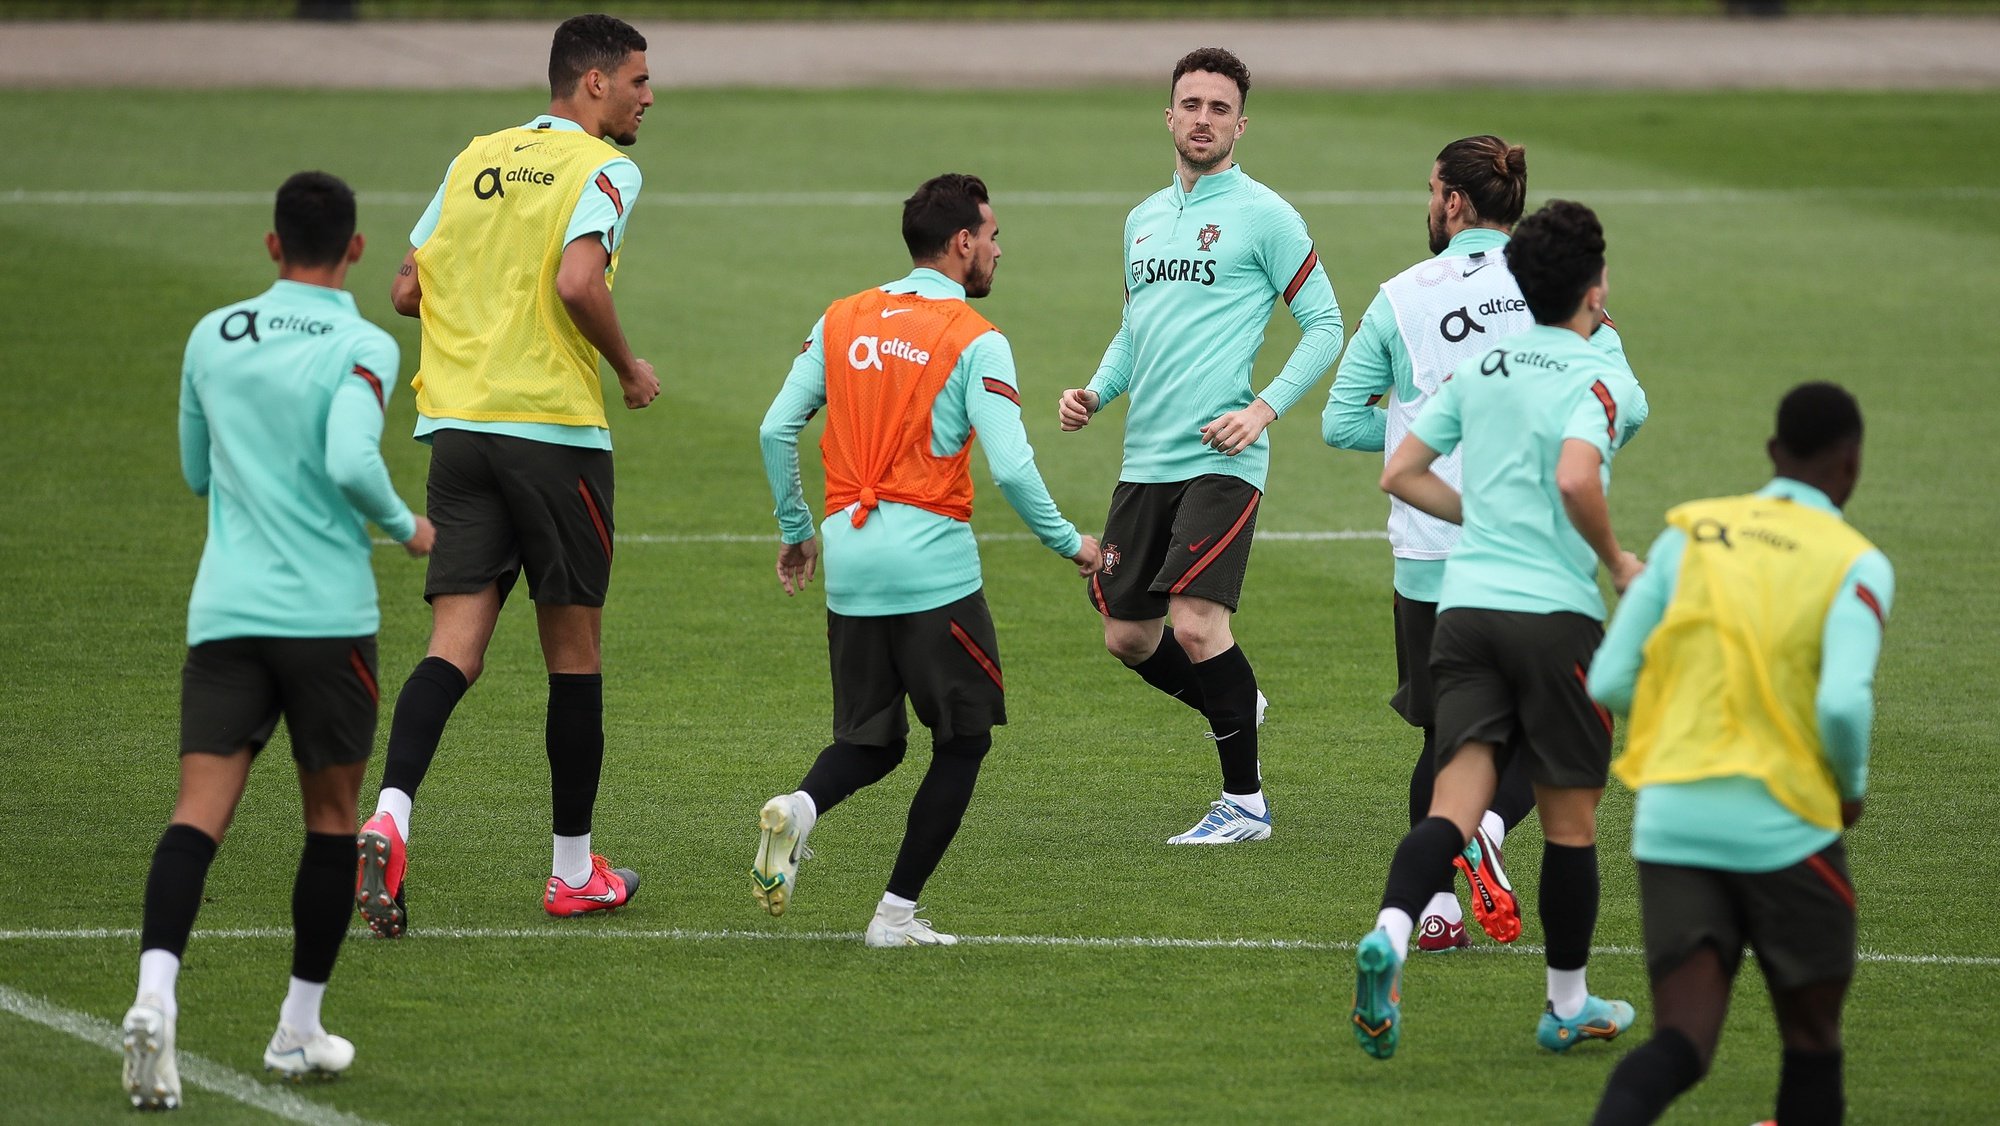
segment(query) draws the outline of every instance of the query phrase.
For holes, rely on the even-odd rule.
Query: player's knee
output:
[[[976,735],[956,735],[948,740],[938,740],[934,742],[933,751],[935,755],[948,755],[977,763],[990,751],[992,744],[991,733],[987,731]]]
[[[893,770],[901,764],[907,752],[907,740],[899,739],[892,743],[877,745],[851,744],[841,744],[855,752],[874,758],[880,762],[886,763],[885,770]]]
[[[1105,644],[1108,652],[1128,666],[1134,666],[1144,662],[1153,655],[1161,642],[1158,632],[1114,619],[1106,619]]]

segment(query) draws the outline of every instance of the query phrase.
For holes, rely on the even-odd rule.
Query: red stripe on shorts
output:
[[[607,559],[611,558],[613,551],[611,535],[593,496],[585,480],[579,476],[578,483],[579,492],[598,537]]]
[[[953,636],[996,685],[1004,691],[1000,669],[992,659],[960,624],[953,620],[950,624],[950,630]]]
[[[1589,697],[1587,685],[1587,672],[1580,663],[1573,663],[1573,670],[1574,674],[1601,723],[1608,734],[1612,733],[1614,729],[1614,718],[1608,710]]]
[[[370,696],[372,702],[379,703],[379,687],[375,678],[368,668],[367,663],[358,647],[352,647],[349,655],[350,663],[357,676]]]
[[[1218,558],[1240,533],[1261,500],[1261,492],[1253,495],[1252,499],[1230,528],[1168,591],[1172,594],[1180,594],[1201,573]]]
[[[1805,862],[1835,893],[1847,906],[1850,910],[1856,909],[1856,898],[1852,888],[1831,864],[1820,855],[1816,854],[1807,858]]]
[[[1090,591],[1093,601],[1101,615],[1109,617],[1108,604],[1102,592],[1100,574],[1092,574],[1090,581]]]

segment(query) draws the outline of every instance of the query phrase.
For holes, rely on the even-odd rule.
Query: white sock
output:
[[[1399,963],[1407,957],[1411,935],[1414,928],[1414,921],[1408,913],[1399,908],[1383,908],[1377,916],[1376,927],[1387,932],[1397,956]]]
[[[280,1023],[308,1040],[324,1031],[320,1021],[321,1004],[326,990],[326,983],[312,983],[294,976],[289,979],[289,988],[280,1010]]]
[[[410,836],[410,818],[413,800],[411,795],[399,789],[385,787],[379,793],[376,813],[388,813],[393,819],[406,845]]]
[[[1547,996],[1555,1015],[1561,1019],[1572,1019],[1582,1010],[1588,998],[1585,969],[1563,970],[1547,968]]]
[[[1434,894],[1424,910],[1424,916],[1438,915],[1444,917],[1448,924],[1459,924],[1463,922],[1463,913],[1461,905],[1455,893],[1442,891]]]
[[[1256,793],[1244,795],[1232,794],[1225,791],[1221,794],[1224,799],[1232,802],[1258,817],[1268,817],[1268,808],[1266,800],[1260,787]]]
[[[802,790],[791,793],[802,813],[799,828],[799,836],[802,842],[815,825],[818,815],[816,804],[810,794]]]
[[[877,913],[899,920],[908,918],[914,913],[916,902],[886,891],[877,909]]]
[[[1503,819],[1492,810],[1488,810],[1482,815],[1480,827],[1495,844],[1503,842],[1506,830]]]
[[[165,1015],[171,1020],[177,1015],[176,982],[181,959],[164,949],[148,949],[141,953],[137,995],[154,994],[163,1002]]]
[[[552,874],[573,889],[582,888],[590,881],[592,870],[590,845],[591,835],[587,833],[577,836],[553,835]]]

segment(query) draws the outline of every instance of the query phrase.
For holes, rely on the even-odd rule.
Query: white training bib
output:
[[[1414,419],[1455,367],[1507,336],[1531,327],[1535,323],[1499,249],[1465,256],[1432,258],[1410,268],[1380,286],[1392,305],[1400,335],[1411,360],[1416,397],[1405,403],[1392,390],[1387,403],[1385,463],[1408,433]],[[1394,556],[1427,561],[1446,558],[1458,539],[1459,527],[1430,516],[1392,496],[1388,530]],[[1430,469],[1455,489],[1462,489],[1461,458],[1456,450],[1435,460]]]

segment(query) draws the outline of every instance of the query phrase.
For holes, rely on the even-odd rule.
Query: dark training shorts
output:
[[[1854,893],[1841,841],[1796,864],[1770,872],[1748,873],[1638,861],[1639,884],[1646,962],[1651,981],[1656,985],[1704,944],[1714,945],[1728,974],[1734,978],[1747,942],[1772,990],[1788,990],[1852,977],[1856,966],[1857,922]]]
[[[1238,608],[1262,492],[1239,478],[1210,474],[1180,483],[1117,483],[1103,534],[1104,567],[1085,582],[1091,605],[1103,615],[1119,620],[1148,621],[1168,615],[1170,595],[1187,595],[1219,603],[1233,612]]]
[[[1430,668],[1431,647],[1436,626],[1437,604],[1407,599],[1397,592],[1394,596],[1393,607],[1398,686],[1390,702],[1393,709],[1412,726],[1422,728],[1433,726],[1436,714],[1436,694]]]
[[[848,616],[828,611],[835,741],[867,746],[885,746],[904,741],[908,732],[905,698],[938,743],[983,735],[993,726],[1006,724],[1004,691],[993,622],[981,591],[941,607],[917,613],[880,616]]]
[[[524,569],[531,598],[539,604],[602,607],[608,591],[613,546],[613,474],[611,452],[470,431],[443,429],[433,432],[426,513],[438,532],[427,570],[425,597],[476,593],[497,581],[503,600]]]
[[[1495,767],[1503,770],[1514,754],[1528,755],[1530,780],[1552,787],[1601,788],[1606,784],[1611,754],[1612,720],[1587,694],[1586,672],[1603,635],[1600,622],[1574,612],[1534,613],[1451,607],[1438,615],[1431,645],[1431,675],[1436,691],[1437,762],[1440,772],[1464,743],[1478,741],[1500,748]]]
[[[231,638],[204,642],[190,648],[183,671],[181,715],[181,754],[231,755],[248,748],[255,755],[268,742],[282,714],[291,738],[293,759],[307,772],[365,761],[371,753],[378,715],[377,653],[374,636],[351,638]]]

